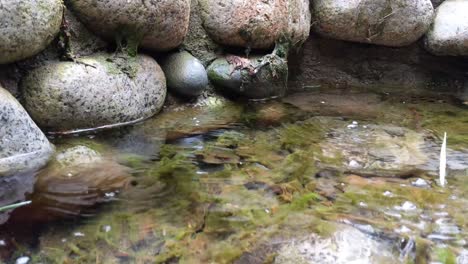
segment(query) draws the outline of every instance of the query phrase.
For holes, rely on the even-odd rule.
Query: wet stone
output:
[[[194,57],[186,51],[169,55],[162,64],[162,68],[165,74],[169,91],[175,92],[177,94],[188,97],[195,97],[201,94],[208,86],[208,78],[207,73],[204,67],[198,59]]]

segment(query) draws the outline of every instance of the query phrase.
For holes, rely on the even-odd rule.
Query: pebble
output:
[[[25,264],[29,263],[30,258],[28,257],[21,257],[17,259],[15,263],[16,264]]]

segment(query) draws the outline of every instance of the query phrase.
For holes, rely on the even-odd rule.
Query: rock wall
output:
[[[215,87],[218,92],[254,99],[266,99],[280,96],[285,93],[317,87],[336,86],[345,87],[356,86],[395,91],[413,89],[429,89],[452,94],[466,101],[468,85],[467,47],[468,29],[467,2],[463,0],[352,0],[269,0],[263,1],[211,0],[137,1],[128,5],[128,1],[66,0],[63,6],[61,0],[0,0],[0,84],[24,104],[29,113],[44,131],[61,133],[122,125],[148,118],[160,111],[166,95],[166,75],[168,91],[176,96],[192,99],[206,94],[208,87]],[[162,70],[157,63],[164,64]]]

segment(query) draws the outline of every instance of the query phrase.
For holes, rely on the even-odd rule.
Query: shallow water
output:
[[[447,95],[420,93],[397,94],[350,89],[344,90],[311,91],[290,96],[280,101],[250,104],[235,103],[216,98],[208,98],[197,106],[171,106],[157,117],[131,127],[78,136],[51,138],[58,148],[56,160],[40,171],[3,180],[9,182],[8,190],[16,196],[1,197],[0,205],[22,200],[32,200],[32,204],[0,216],[7,222],[0,227],[0,255],[6,263],[14,263],[19,257],[28,257],[31,263],[461,263],[468,263],[468,146],[468,108]],[[436,184],[441,140],[444,131],[448,131],[448,186],[442,189]],[[18,179],[27,179],[22,185]]]

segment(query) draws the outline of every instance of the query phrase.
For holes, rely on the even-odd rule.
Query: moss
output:
[[[310,192],[295,198],[291,204],[291,209],[296,210],[303,210],[308,208],[312,203],[317,202],[321,200],[321,196],[315,193],[311,192]]]
[[[457,263],[456,256],[449,248],[437,248],[436,250],[436,254],[438,258],[438,262],[439,261],[444,264],[455,264]]]

